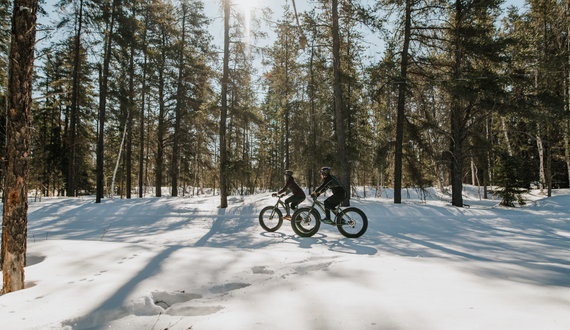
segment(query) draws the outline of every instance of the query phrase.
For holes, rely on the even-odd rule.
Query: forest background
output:
[[[297,1],[297,16],[292,1],[284,1],[278,18],[260,1],[231,1],[226,54],[211,27],[221,26],[225,1],[214,1],[219,9],[213,17],[202,1],[140,0],[63,0],[50,5],[57,10],[37,29],[39,42],[36,51],[29,188],[37,196],[76,196],[95,193],[99,185],[102,197],[184,196],[204,194],[204,188],[218,188],[224,178],[225,193],[245,194],[282,187],[284,169],[292,169],[298,182],[312,191],[319,183],[318,168],[330,165],[349,187],[363,186],[423,189],[435,185],[442,191],[451,191],[453,205],[462,206],[461,187],[465,183],[481,186],[484,199],[489,185],[517,189],[535,185],[549,195],[552,188],[568,188],[570,175],[569,119],[570,107],[570,9],[568,0],[526,0],[523,11],[497,0],[420,0],[338,1],[338,56],[339,70],[335,70],[334,0]],[[0,116],[7,117],[7,77],[12,1],[0,0],[1,41],[0,46]],[[382,53],[370,57],[369,34],[383,41]],[[1,157],[5,156],[5,120],[0,117]],[[224,79],[224,58],[228,59],[227,75]],[[223,114],[224,96],[227,103],[227,119]],[[227,93],[222,93],[225,78]],[[40,1],[41,8],[51,7]]]

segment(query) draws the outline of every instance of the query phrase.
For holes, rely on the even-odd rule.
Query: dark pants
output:
[[[298,205],[303,201],[304,201],[305,197],[298,196],[294,195],[292,195],[285,200],[287,215],[290,215],[290,207],[293,209],[294,210],[296,210]],[[289,203],[291,203],[291,204],[289,207]]]
[[[335,208],[337,206],[345,199],[344,194],[334,194],[328,198],[324,201],[324,203],[326,214],[326,218],[330,218],[330,210]]]

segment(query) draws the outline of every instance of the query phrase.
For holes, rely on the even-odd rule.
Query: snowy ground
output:
[[[497,207],[498,200],[479,200],[477,187],[465,187],[466,202],[471,208],[456,208],[441,200],[432,188],[420,200],[414,190],[402,192],[404,201],[400,206],[392,203],[393,192],[384,190],[382,198],[374,198],[373,190],[367,191],[367,199],[353,199],[351,204],[367,212],[370,221],[367,233],[359,239],[346,239],[330,226],[324,226],[312,239],[295,236],[287,221],[277,233],[264,232],[258,224],[257,215],[262,208],[276,201],[267,194],[230,198],[228,209],[218,209],[219,197],[116,199],[95,204],[93,199],[44,198],[41,202],[31,203],[29,211],[27,289],[0,296],[0,326],[3,330],[22,329],[270,329],[570,329],[570,194],[568,190],[556,191],[554,197],[544,198],[534,191],[527,206],[514,209]]]

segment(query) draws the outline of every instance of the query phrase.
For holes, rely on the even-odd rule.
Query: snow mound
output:
[[[558,195],[554,196],[535,201],[531,208],[536,209],[545,209],[551,211],[566,211],[564,212],[570,211],[570,195]]]
[[[224,308],[220,306],[214,306],[196,307],[186,305],[190,301],[203,298],[200,294],[187,293],[183,292],[172,292],[156,291],[144,295],[132,300],[126,305],[113,310],[103,310],[95,311],[84,316],[64,321],[62,324],[64,330],[74,330],[89,329],[107,323],[124,318],[131,315],[138,316],[151,316],[165,314],[176,316],[203,316],[213,314]]]

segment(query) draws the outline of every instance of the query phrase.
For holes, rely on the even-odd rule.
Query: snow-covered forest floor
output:
[[[258,213],[264,207],[276,203],[269,193],[242,197],[230,196],[228,209],[218,209],[219,197],[107,199],[96,205],[93,198],[46,198],[30,204],[28,231],[28,265],[26,269],[26,289],[0,296],[0,329],[209,329],[423,329],[570,329],[570,190],[554,190],[554,197],[546,198],[533,191],[526,206],[517,208],[500,207],[497,200],[480,200],[477,187],[465,186],[465,202],[470,208],[454,208],[432,189],[418,198],[416,190],[402,191],[403,203],[398,206],[392,203],[393,191],[386,190],[380,199],[370,189],[365,199],[352,199],[352,205],[360,208],[369,216],[369,228],[365,235],[357,239],[346,239],[334,227],[324,225],[313,238],[301,238],[295,235],[287,221],[274,233],[265,232],[258,224]]]

